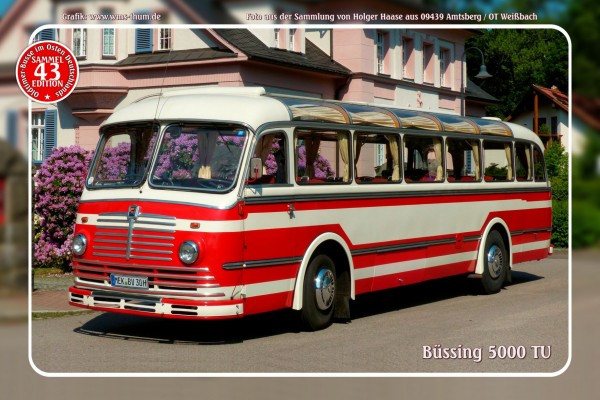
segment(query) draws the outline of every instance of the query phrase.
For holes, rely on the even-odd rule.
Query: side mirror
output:
[[[249,179],[254,180],[256,180],[262,178],[263,174],[263,166],[262,159],[260,158],[252,158],[250,162],[250,174]]]

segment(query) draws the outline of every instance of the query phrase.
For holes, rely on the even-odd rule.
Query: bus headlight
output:
[[[179,257],[182,262],[186,264],[191,264],[195,262],[198,258],[199,254],[199,249],[197,244],[191,241],[185,241],[180,245],[179,252]]]
[[[86,251],[87,245],[87,240],[84,234],[79,234],[74,237],[72,245],[72,250],[75,255],[80,256]]]

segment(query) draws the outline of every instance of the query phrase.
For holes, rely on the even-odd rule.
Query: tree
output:
[[[475,46],[482,50],[485,56],[485,61],[489,71],[494,77],[481,82],[480,87],[500,100],[500,104],[489,107],[487,111],[490,115],[502,118],[508,117],[525,95],[527,91],[531,91],[532,84],[548,87],[555,85],[563,92],[568,92],[568,42],[561,32],[553,29],[486,29],[482,34],[467,41],[466,47]],[[477,74],[481,62],[479,54],[475,52],[468,52],[467,57],[468,76],[473,76]]]

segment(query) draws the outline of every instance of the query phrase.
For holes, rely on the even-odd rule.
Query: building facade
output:
[[[78,145],[91,150],[98,139],[98,128],[111,113],[148,95],[162,91],[205,86],[264,86],[267,92],[317,98],[362,102],[435,112],[460,114],[461,73],[465,70],[460,61],[465,41],[472,33],[466,30],[358,29],[316,29],[288,26],[244,29],[190,28],[162,27],[158,24],[149,24],[142,27],[68,28],[41,31],[36,38],[58,40],[71,48],[78,58],[81,73],[77,87],[67,100],[52,106],[36,104],[32,107],[31,141],[33,162],[41,162],[57,146]],[[469,115],[484,116],[483,107],[469,107]]]
[[[531,90],[523,99],[508,119],[510,121],[526,127],[538,134],[545,144],[552,140],[561,142],[567,152],[571,152],[571,145],[569,139],[569,103],[568,96],[555,87],[547,88],[536,85],[533,85]]]
[[[145,96],[162,91],[205,86],[264,86],[268,92],[320,98],[363,102],[452,114],[460,114],[462,76],[466,70],[461,61],[465,40],[478,32],[470,29],[369,29],[317,29],[307,25],[273,25],[248,29],[220,29],[216,27],[180,28],[177,24],[206,22],[202,15],[209,10],[186,1],[106,1],[94,2],[72,1],[17,1],[6,16],[18,29],[7,29],[5,22],[0,24],[7,34],[2,36],[0,57],[0,91],[4,91],[0,108],[0,125],[5,125],[4,138],[24,152],[29,146],[33,163],[41,163],[55,147],[77,145],[92,150],[98,139],[98,128],[111,113]],[[79,60],[80,76],[77,87],[68,99],[54,105],[33,104],[29,130],[26,104],[14,84],[14,66],[7,60],[19,54],[9,50],[16,44],[22,52],[39,23],[65,23],[65,28],[40,30],[33,40],[56,40],[71,48]],[[467,115],[485,116],[484,107],[496,100],[465,78]],[[244,14],[236,2],[224,2],[220,10],[212,8],[208,20],[218,11],[232,19]],[[267,4],[261,13],[278,13]],[[295,4],[290,11],[303,13],[303,8]],[[103,28],[85,26],[102,21]],[[27,136],[15,134],[28,130]]]

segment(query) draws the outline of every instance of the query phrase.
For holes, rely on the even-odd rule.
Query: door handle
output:
[[[295,206],[294,208],[293,204],[288,204],[287,207],[287,213],[289,214],[290,218],[294,218],[295,216],[294,214],[295,210]]]

